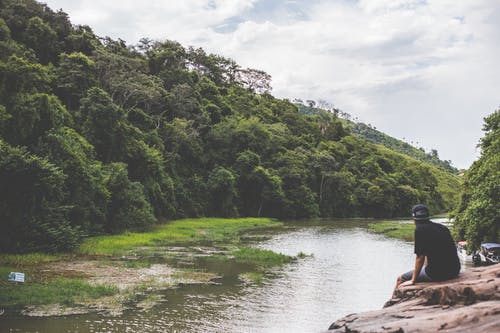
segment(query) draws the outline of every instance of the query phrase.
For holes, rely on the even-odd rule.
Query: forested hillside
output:
[[[341,113],[345,115],[342,119],[343,123],[352,133],[377,144],[380,144],[396,152],[407,155],[420,161],[425,162],[447,171],[457,173],[460,171],[451,165],[451,161],[441,160],[439,157],[437,150],[433,149],[427,154],[423,148],[418,148],[406,142],[390,136],[378,130],[372,126],[361,122],[353,121],[351,116],[337,109],[327,110],[317,107],[313,107],[300,103],[296,103],[300,113],[304,114],[313,115],[328,112],[333,112],[337,114]]]
[[[267,216],[283,218],[369,216],[381,217],[406,216],[414,203],[425,202],[436,212],[448,210],[455,204],[460,180],[452,174],[352,135],[334,114],[302,115],[293,103],[273,97],[270,93],[270,76],[261,71],[242,68],[232,60],[171,41],[155,42],[145,39],[138,45],[128,46],[124,41],[97,37],[89,26],[73,26],[64,12],[56,12],[32,0],[2,0],[0,7],[0,250],[11,252],[42,250],[51,251],[70,249],[86,236],[132,229],[147,229],[160,218],[207,216]]]
[[[500,110],[496,110],[493,114],[485,118],[484,130],[485,134],[481,141],[481,155],[479,159],[475,161],[466,174],[455,221],[455,232],[458,239],[466,239],[471,250],[477,249],[482,242],[500,242],[500,130]]]

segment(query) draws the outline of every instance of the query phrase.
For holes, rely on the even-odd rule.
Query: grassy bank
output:
[[[40,253],[30,253],[28,254],[0,254],[0,265],[7,265],[19,267],[39,265],[40,264],[51,262],[59,260],[64,256],[60,255],[55,255]]]
[[[160,226],[149,232],[141,233],[125,233],[120,235],[106,236],[100,236],[87,239],[80,247],[79,252],[83,254],[118,255],[122,254],[134,248],[146,246],[163,246],[203,244],[209,245],[218,242],[238,242],[241,234],[249,231],[277,227],[282,225],[281,223],[267,218],[249,218],[233,219],[211,218],[204,218],[200,219],[187,219],[174,221]]]
[[[391,221],[382,221],[380,222],[372,223],[367,226],[376,233],[383,234],[389,237],[397,238],[402,240],[409,241],[414,241],[414,231],[415,227],[413,223],[407,223]]]
[[[83,280],[71,279],[59,279],[43,283],[36,283],[16,285],[11,284],[6,286],[2,286],[0,296],[0,303],[3,306],[15,306],[34,305],[60,303],[64,305],[72,306],[78,303],[85,302],[101,297],[114,295],[119,292],[116,287],[108,285],[93,285]]]
[[[240,241],[242,233],[278,227],[283,224],[274,220],[265,218],[222,219],[217,218],[175,220],[158,226],[149,232],[92,237],[86,240],[76,253],[51,255],[38,253],[18,255],[0,255],[0,306],[5,308],[55,304],[64,307],[75,307],[79,309],[83,307],[100,305],[100,299],[106,299],[108,303],[115,304],[121,300],[130,300],[138,289],[155,290],[176,285],[176,283],[207,282],[216,275],[194,266],[190,271],[174,266],[167,260],[171,252],[164,247],[173,247],[184,249],[186,257],[192,258],[191,248],[200,249],[206,247],[213,251],[224,251],[212,257],[224,264],[236,263],[248,265],[249,269],[245,274],[252,281],[260,282],[266,269],[291,262],[291,257],[270,251],[243,246]],[[10,271],[22,272],[26,274],[26,283],[16,284],[6,281]],[[129,284],[124,287],[117,285],[128,279]],[[150,255],[157,252],[163,254],[159,257]],[[127,259],[133,253],[134,260]],[[143,276],[150,276],[149,280],[144,280]],[[60,314],[52,311],[51,316]]]
[[[34,306],[44,304],[61,304],[65,306],[72,306],[106,296],[111,296],[118,293],[118,289],[111,285],[90,283],[84,279],[89,275],[81,272],[51,271],[47,270],[45,264],[53,263],[63,257],[51,256],[49,261],[44,255],[34,254],[12,256],[0,255],[0,307],[13,307]],[[21,272],[25,273],[25,283],[14,283],[7,280],[9,272]],[[45,261],[37,262],[32,261],[33,257],[45,258]],[[68,259],[69,255],[64,257]]]

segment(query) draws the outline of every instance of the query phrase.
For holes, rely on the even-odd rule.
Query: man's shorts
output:
[[[433,280],[427,275],[425,271],[425,267],[422,267],[422,268],[418,277],[417,278],[416,282],[432,282]],[[413,275],[413,270],[411,270],[401,275],[402,281],[403,282],[411,280]]]

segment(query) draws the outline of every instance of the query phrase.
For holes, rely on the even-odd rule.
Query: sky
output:
[[[68,13],[73,24],[88,24],[97,35],[123,39],[129,44],[135,44],[143,37],[159,40],[175,40],[186,46],[202,47],[208,52],[234,59],[240,66],[263,70],[272,76],[273,95],[280,98],[323,100],[388,134],[411,143],[426,150],[437,149],[441,159],[450,160],[457,168],[467,168],[481,154],[477,146],[482,136],[483,119],[500,107],[500,0],[237,0],[186,0],[180,1],[136,0],[43,0],[54,10],[62,9]]]

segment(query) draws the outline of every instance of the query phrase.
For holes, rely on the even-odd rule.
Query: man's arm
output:
[[[412,279],[401,284],[400,286],[406,286],[415,284],[417,279],[424,264],[426,259],[426,256],[424,255],[417,255],[415,260],[415,264],[413,274]]]

